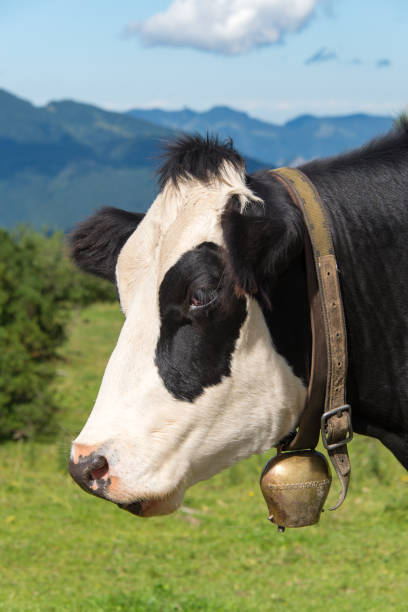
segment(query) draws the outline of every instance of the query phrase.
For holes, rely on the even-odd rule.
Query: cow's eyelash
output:
[[[190,304],[189,309],[193,311],[197,311],[205,309],[211,305],[217,300],[218,294],[216,289],[198,289],[191,295],[190,300]]]
[[[190,310],[195,311],[204,310],[217,301],[217,296],[210,301],[204,304],[194,305],[195,304],[190,304]]]

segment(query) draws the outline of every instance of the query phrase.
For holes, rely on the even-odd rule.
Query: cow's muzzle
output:
[[[168,514],[176,510],[182,501],[184,494],[184,487],[180,485],[167,492],[152,492],[146,495],[146,487],[140,496],[136,490],[132,495],[125,483],[115,472],[114,467],[115,463],[114,454],[110,456],[106,449],[106,445],[96,446],[74,443],[69,464],[69,471],[74,481],[86,492],[117,504],[119,508],[126,510],[134,515],[146,517]]]

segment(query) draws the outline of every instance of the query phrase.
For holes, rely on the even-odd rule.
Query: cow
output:
[[[109,360],[93,410],[71,449],[70,473],[82,488],[139,516],[165,515],[179,508],[187,488],[244,458],[271,449],[296,428],[304,406],[310,369],[311,339],[304,256],[305,223],[284,187],[268,169],[247,175],[244,161],[230,141],[222,142],[215,137],[185,134],[168,146],[159,176],[159,194],[145,215],[106,207],[80,224],[70,236],[72,256],[81,269],[114,281],[125,320],[116,346]],[[408,122],[401,121],[387,134],[358,149],[329,159],[313,160],[299,167],[315,185],[327,210],[333,236],[345,313],[349,358],[346,401],[351,404],[354,431],[379,439],[408,469]]]

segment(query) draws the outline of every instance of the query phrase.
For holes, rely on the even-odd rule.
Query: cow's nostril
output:
[[[97,480],[105,477],[109,470],[109,466],[107,461],[105,457],[99,455],[95,460],[91,467],[90,476],[92,480]]]
[[[75,461],[71,459],[69,463],[69,471],[73,479],[85,490],[90,493],[103,497],[103,492],[106,486],[109,486],[110,482],[108,478],[109,470],[109,465],[107,459],[93,450],[89,455],[80,454]]]

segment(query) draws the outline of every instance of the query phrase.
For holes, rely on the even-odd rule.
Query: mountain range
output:
[[[301,116],[281,126],[268,123],[227,107],[216,107],[202,114],[191,110],[174,111],[134,109],[126,113],[110,112],[97,107],[72,101],[51,102],[43,107],[37,107],[0,88],[0,226],[12,227],[19,223],[29,223],[37,227],[69,229],[78,221],[102,205],[113,205],[130,210],[143,211],[149,207],[156,193],[155,171],[160,164],[158,159],[164,142],[172,139],[181,132],[208,132],[233,139],[236,146],[246,159],[248,172],[254,171],[262,167],[273,167],[319,156],[331,155],[358,145],[392,126],[392,118],[361,115],[353,115],[346,117],[323,117]]]
[[[0,225],[10,227],[20,222],[33,224],[37,227],[68,228],[99,206],[109,204],[136,209],[146,209],[151,202],[155,192],[153,162],[160,149],[160,141],[173,137],[173,131],[120,113],[111,113],[95,107],[70,101],[52,102],[44,107],[39,108],[0,89]]]
[[[223,106],[218,106],[204,112],[196,112],[187,108],[180,111],[166,111],[159,109],[134,109],[127,112],[130,116],[178,131],[205,133],[209,132],[233,139],[235,145],[242,154],[262,161],[264,165],[270,166],[293,165],[317,157],[326,157],[357,147],[380,133],[386,132],[391,126],[393,122],[392,118],[359,114],[335,117],[317,117],[309,115],[302,115],[282,125],[272,124],[252,117],[245,113]]]

